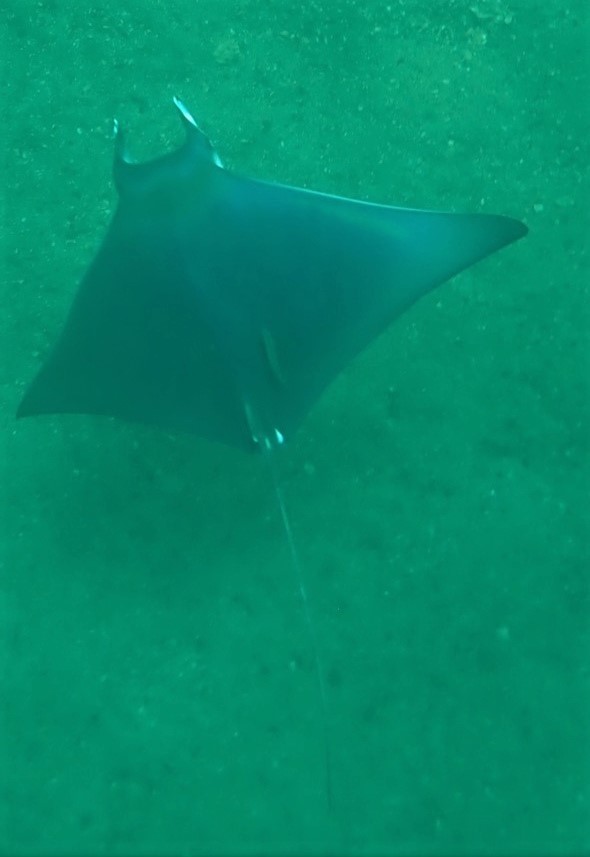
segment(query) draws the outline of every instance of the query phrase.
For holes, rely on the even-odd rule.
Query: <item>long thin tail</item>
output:
[[[273,450],[265,448],[265,454],[271,474],[277,501],[290,553],[292,566],[298,585],[312,652],[320,698],[322,725],[324,736],[325,774],[326,781],[325,785],[328,810],[332,811],[332,760],[326,688],[324,674],[320,657],[318,643],[301,564],[295,542],[292,529],[279,479]]]

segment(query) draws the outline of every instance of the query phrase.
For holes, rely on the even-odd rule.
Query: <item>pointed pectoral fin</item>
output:
[[[399,212],[400,221],[405,221],[405,236],[399,245],[400,283],[407,289],[416,290],[416,297],[442,283],[494,252],[524,236],[528,230],[524,224],[512,218],[495,215],[479,214],[459,214],[415,211]],[[396,219],[397,211],[391,214]]]
[[[395,319],[428,292],[481,259],[526,234],[527,228],[517,220],[496,215],[443,213],[381,206],[285,188],[251,183],[246,192],[256,194],[251,209],[251,243],[257,247],[258,236],[273,236],[272,277],[255,276],[251,290],[264,295],[265,322],[257,331],[257,345],[268,380],[266,411],[287,437],[291,435],[327,384],[361,351]],[[258,252],[267,265],[271,254]]]

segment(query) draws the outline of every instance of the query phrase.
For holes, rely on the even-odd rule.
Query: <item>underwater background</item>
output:
[[[60,0],[4,0],[0,41],[3,97],[2,192],[0,674],[0,854],[578,854],[590,852],[589,341],[588,267],[589,11],[587,1],[428,0],[126,0],[93,4]],[[405,314],[335,382],[276,462],[305,576],[326,680],[334,805],[326,807],[322,716],[309,637],[270,475],[261,460],[202,440],[89,417],[49,417],[15,423],[14,412],[27,384],[55,339],[81,276],[97,248],[116,200],[111,178],[113,116],[124,121],[135,157],[154,157],[177,145],[183,135],[170,98],[182,97],[231,169],[256,177],[387,204],[508,214],[527,221],[529,236],[438,289]]]

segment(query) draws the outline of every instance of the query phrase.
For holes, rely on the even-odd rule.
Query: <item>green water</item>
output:
[[[372,0],[232,0],[86,3],[7,0],[0,25],[3,82],[1,396],[0,713],[0,855],[579,854],[590,851],[589,357],[588,258],[589,23],[587,2]],[[194,439],[82,416],[13,421],[19,398],[54,338],[112,211],[110,122],[115,115],[124,120],[136,156],[156,156],[180,140],[170,97],[180,95],[207,129],[226,165],[246,174],[359,198],[417,207],[505,213],[527,220],[530,236],[434,292],[402,318],[338,379],[276,462],[307,584],[326,684],[333,782],[333,811],[326,810],[322,719],[310,642],[270,477],[259,459]]]

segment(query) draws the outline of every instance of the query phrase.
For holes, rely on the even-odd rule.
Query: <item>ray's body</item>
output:
[[[174,99],[187,134],[183,147],[149,163],[135,164],[127,159],[122,131],[117,125],[114,175],[120,201],[106,236],[81,284],[59,339],[22,399],[18,417],[49,413],[100,414],[195,434],[247,450],[261,449],[269,464],[312,645],[320,693],[326,752],[326,795],[332,803],[331,758],[325,683],[303,575],[274,462],[274,449],[290,438],[324,389],[346,364],[421,296],[479,260],[525,235],[526,227],[517,220],[497,215],[444,213],[389,207],[248,179],[227,171],[183,103]]]

